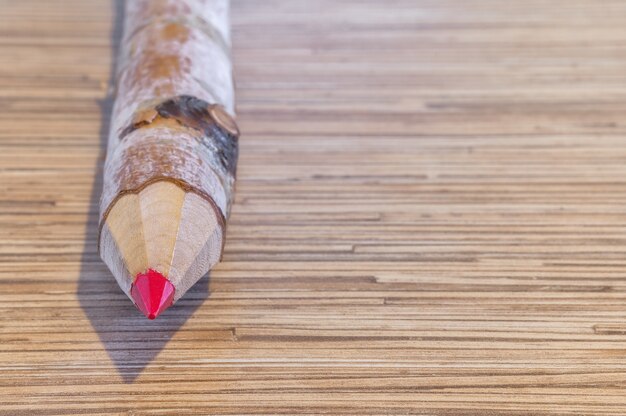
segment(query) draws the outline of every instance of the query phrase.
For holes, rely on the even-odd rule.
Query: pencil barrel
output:
[[[234,106],[232,69],[229,51],[228,0],[127,0],[124,33],[119,61],[114,104],[104,174],[103,192],[100,209],[102,222],[117,199],[124,194],[138,192],[149,183],[159,180],[168,180],[211,201],[223,219],[228,217],[233,191],[238,151],[238,130],[233,120]]]

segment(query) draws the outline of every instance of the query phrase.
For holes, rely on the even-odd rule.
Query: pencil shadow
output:
[[[105,100],[100,101],[101,123],[98,151],[99,155],[93,174],[94,180],[91,191],[83,253],[82,253],[77,295],[81,307],[119,373],[124,383],[132,383],[156,357],[174,335],[208,296],[208,277],[204,277],[173,307],[167,310],[157,320],[149,321],[138,311],[118,286],[113,276],[100,259],[97,249],[99,211],[99,201],[102,189],[102,172],[109,132],[110,118],[113,102],[113,96],[110,92]],[[117,61],[124,19],[124,0],[112,0],[115,21],[111,35],[112,47],[110,78],[112,85],[117,69]]]

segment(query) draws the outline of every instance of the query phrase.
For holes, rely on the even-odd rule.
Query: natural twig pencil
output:
[[[104,186],[101,204],[99,251],[122,289],[148,318],[153,319],[178,299],[221,258],[226,221],[232,199],[238,151],[238,129],[232,117],[234,113],[233,84],[229,48],[228,0],[126,0],[126,17],[104,176]]]

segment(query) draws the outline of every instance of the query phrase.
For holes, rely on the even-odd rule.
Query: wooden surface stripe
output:
[[[626,415],[626,75],[626,4],[620,0],[386,0],[232,0],[232,33],[240,143],[237,192],[227,233],[223,262],[154,323],[136,312],[97,254],[98,201],[111,106],[108,92],[121,28],[121,0],[0,0],[0,415],[95,415],[318,414],[341,415],[399,414],[434,415]]]

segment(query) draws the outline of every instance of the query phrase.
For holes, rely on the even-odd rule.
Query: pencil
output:
[[[229,44],[228,0],[127,0],[124,28],[104,173],[100,213],[99,252],[121,288],[147,318],[153,319],[174,303],[221,259],[226,223],[232,199],[238,153],[238,129],[234,119],[234,96]]]

